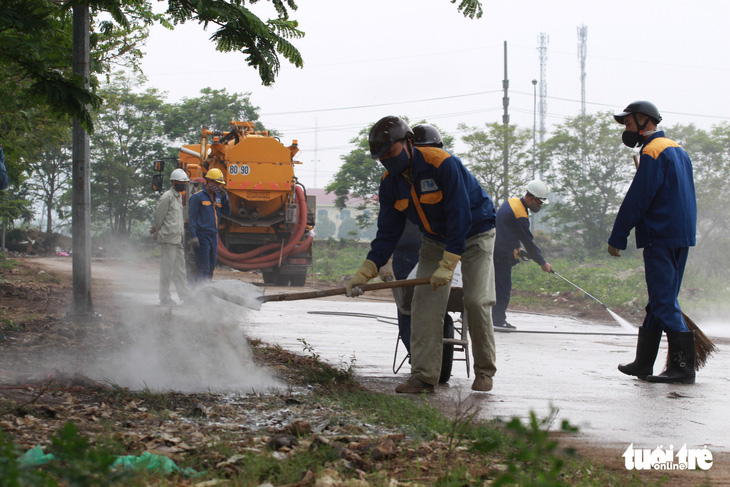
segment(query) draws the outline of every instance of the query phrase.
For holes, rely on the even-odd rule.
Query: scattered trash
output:
[[[172,460],[166,456],[145,452],[138,456],[130,455],[118,456],[111,467],[130,468],[137,470],[145,469],[165,474],[178,473],[190,478],[201,474],[192,468],[182,469]],[[18,461],[19,465],[33,467],[42,465],[55,460],[55,455],[44,453],[41,446],[37,446],[27,451],[19,457]]]

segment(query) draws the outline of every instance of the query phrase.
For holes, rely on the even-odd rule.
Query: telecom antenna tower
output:
[[[545,33],[540,33],[538,37],[539,45],[538,49],[539,53],[540,69],[539,92],[539,141],[541,145],[544,143],[546,131],[547,97],[547,76],[546,72],[547,58],[547,47],[549,40],[549,36]],[[542,165],[541,163],[540,175],[542,179]]]
[[[581,76],[581,116],[585,116],[586,112],[586,88],[585,90],[586,72],[585,68],[586,66],[587,42],[587,25],[581,25],[577,27],[578,35],[578,56],[580,64]]]

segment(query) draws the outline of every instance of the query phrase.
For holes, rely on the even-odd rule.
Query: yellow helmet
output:
[[[225,181],[221,170],[217,168],[212,168],[206,173],[205,177],[206,179],[215,181],[223,185],[225,185]]]

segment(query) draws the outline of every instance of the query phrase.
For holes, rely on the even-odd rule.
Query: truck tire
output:
[[[271,285],[275,285],[278,277],[278,273],[277,270],[271,271],[263,271],[262,274],[264,284]]]
[[[306,272],[302,273],[296,274],[290,276],[290,280],[291,286],[301,287],[305,286],[307,278],[307,276]]]
[[[450,378],[453,364],[454,348],[454,344],[444,344],[443,347],[442,362],[441,371],[438,383],[443,384],[448,382]],[[444,320],[444,338],[454,338],[454,323],[449,313],[446,313]]]

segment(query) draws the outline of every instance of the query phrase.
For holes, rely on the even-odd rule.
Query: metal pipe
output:
[[[598,299],[594,296],[589,293],[561,275],[555,271],[551,271],[551,272],[569,284],[573,286],[588,296],[596,301],[608,311],[608,307]]]
[[[194,151],[190,149],[183,147],[180,150],[180,152],[199,158],[200,158],[200,153]]]

